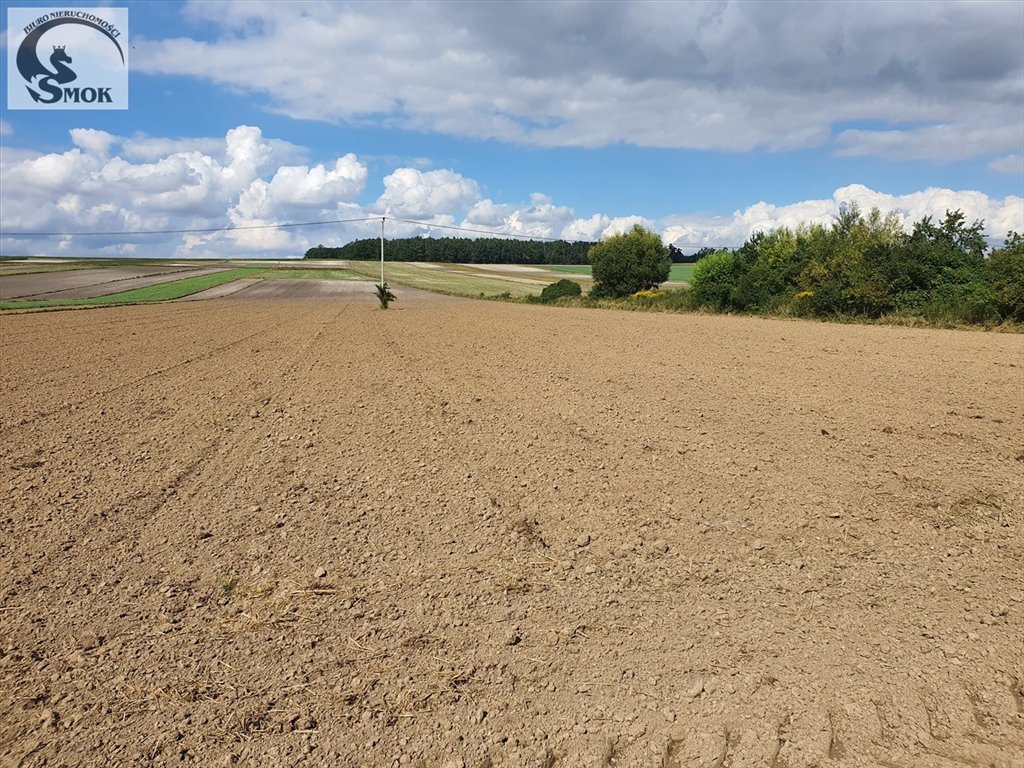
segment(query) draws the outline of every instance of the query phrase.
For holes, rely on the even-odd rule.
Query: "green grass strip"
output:
[[[236,280],[261,275],[257,274],[266,270],[258,268],[237,268],[183,279],[91,298],[51,300],[10,300],[0,302],[0,309],[25,309],[59,307],[93,306],[148,303],[164,301],[179,298]]]

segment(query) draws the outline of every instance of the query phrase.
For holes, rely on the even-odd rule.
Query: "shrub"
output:
[[[375,285],[376,293],[381,309],[386,310],[390,302],[398,299],[390,290],[388,285],[385,281],[383,284]]]
[[[696,305],[708,306],[721,310],[729,307],[731,296],[738,283],[738,266],[736,254],[726,251],[720,251],[706,256],[696,263],[691,279],[692,299]]]
[[[657,295],[652,301],[652,307],[658,309],[669,311],[689,311],[693,309],[692,293],[689,288],[685,287],[679,289],[659,291]]]
[[[571,280],[566,279],[562,279],[545,287],[542,291],[540,296],[540,300],[545,303],[551,302],[561,298],[581,296],[582,290],[579,284]]]
[[[993,296],[993,302],[1002,319],[1024,322],[1024,235],[1011,231],[1005,242],[1004,247],[993,251],[986,263],[986,271],[988,275]]]
[[[594,298],[618,298],[625,297],[646,289],[653,289],[668,279],[671,266],[668,248],[663,244],[659,235],[636,224],[631,231],[610,237],[591,247],[588,256],[593,268],[594,285],[589,294]]]
[[[677,289],[655,290],[645,290],[632,294],[621,306],[627,309],[650,311],[679,312],[692,310],[693,306],[690,300],[691,291],[687,286]]]
[[[662,292],[658,290],[645,289],[635,293],[628,297],[626,301],[630,308],[641,309],[655,309],[661,302]]]

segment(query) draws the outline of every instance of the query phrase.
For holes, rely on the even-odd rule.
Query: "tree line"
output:
[[[473,239],[452,237],[438,238],[413,237],[384,240],[384,261],[413,261],[481,264],[555,264],[580,265],[588,263],[587,255],[593,242],[543,241],[503,238],[481,238]],[[312,259],[380,260],[380,239],[360,239],[339,247],[316,246],[306,251],[305,258]]]
[[[588,263],[587,255],[594,242],[584,241],[571,242],[563,240],[542,241],[502,238],[481,238],[473,240],[453,237],[443,238],[415,238],[385,239],[385,261],[418,261],[460,263],[519,264],[552,264],[583,265]],[[339,247],[329,247],[321,244],[306,251],[305,259],[380,260],[380,239],[359,239]],[[694,263],[716,250],[707,246],[688,254],[669,244],[669,258],[674,263]]]

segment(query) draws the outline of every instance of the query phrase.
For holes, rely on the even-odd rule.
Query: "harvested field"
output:
[[[0,258],[0,278],[16,275],[35,273],[39,273],[69,271],[87,268],[87,265],[75,262],[62,262],[58,260],[28,259],[14,260],[10,261]]]
[[[788,766],[1020,766],[1024,760],[1024,351],[1021,336],[721,317],[561,309],[436,297],[410,302],[400,288],[398,304],[382,313],[371,296],[247,302],[244,292],[212,301],[2,316],[0,382],[0,765],[496,766]]]
[[[260,283],[264,279],[256,277],[257,278],[244,278],[221,284],[208,289],[187,295],[173,300],[179,302],[223,298],[236,293]]]
[[[181,298],[176,301],[190,301],[229,297],[234,300],[250,301],[271,299],[292,301],[302,299],[338,299],[364,301],[375,295],[372,283],[366,280],[325,280],[307,279],[299,280],[289,279],[257,278],[237,281]],[[404,307],[411,302],[438,301],[439,295],[403,286],[396,289]]]
[[[507,293],[513,296],[524,296],[539,293],[546,283],[533,281],[514,275],[504,276],[483,270],[476,270],[468,265],[439,264],[424,262],[389,262],[386,269],[386,280],[399,284],[426,290],[465,296],[493,295]],[[379,266],[372,262],[358,261],[342,262],[351,270],[375,280],[379,277]]]
[[[263,299],[330,298],[339,299],[347,299],[372,297],[374,293],[372,284],[364,279],[359,280],[265,279],[232,294],[232,298],[244,300]]]

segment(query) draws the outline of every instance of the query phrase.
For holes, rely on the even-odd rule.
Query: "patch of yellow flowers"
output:
[[[662,294],[660,291],[656,290],[645,289],[637,292],[631,295],[631,298],[641,298],[652,299],[657,297]]]

